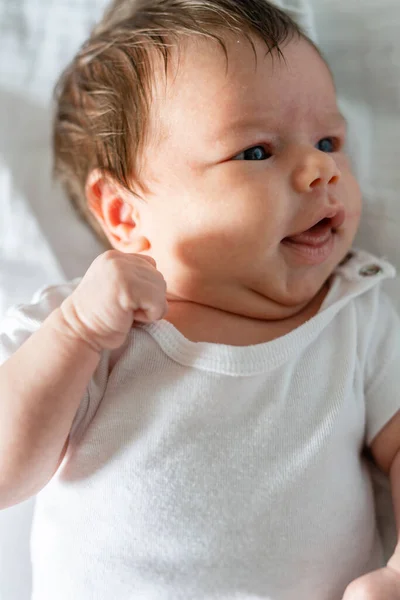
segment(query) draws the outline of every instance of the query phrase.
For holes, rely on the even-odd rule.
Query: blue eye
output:
[[[333,139],[331,138],[325,138],[321,140],[320,140],[317,145],[317,149],[325,153],[331,153],[335,152],[335,144]]]
[[[271,154],[266,151],[263,146],[254,146],[242,152],[235,157],[234,156],[234,160],[248,160],[255,161],[266,160],[271,157]]]

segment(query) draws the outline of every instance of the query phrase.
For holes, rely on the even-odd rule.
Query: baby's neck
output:
[[[189,340],[195,342],[203,342],[223,344],[235,346],[246,346],[268,342],[283,336],[295,329],[317,314],[329,290],[329,286],[327,283],[314,298],[303,308],[289,317],[279,320],[263,320],[251,318],[191,302],[177,301],[170,301],[168,313],[164,319],[171,323]]]

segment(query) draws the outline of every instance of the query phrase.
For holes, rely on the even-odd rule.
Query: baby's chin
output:
[[[288,268],[284,277],[282,271],[280,277],[275,279],[276,283],[270,286],[269,295],[275,301],[277,305],[282,307],[282,314],[291,313],[293,314],[302,309],[324,291],[329,290],[332,274],[334,273],[337,263],[330,265],[324,265],[324,268],[292,269]]]

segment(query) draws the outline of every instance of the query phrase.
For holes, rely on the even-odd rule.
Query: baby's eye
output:
[[[335,152],[336,148],[335,146],[335,142],[333,138],[324,138],[317,143],[317,149],[325,153],[331,153]]]
[[[250,160],[255,161],[266,160],[271,157],[271,154],[267,152],[263,146],[255,146],[246,150],[235,156],[233,160]]]

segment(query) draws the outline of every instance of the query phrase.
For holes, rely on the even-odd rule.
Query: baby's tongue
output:
[[[289,242],[300,244],[305,244],[315,246],[325,243],[329,238],[331,234],[331,224],[330,219],[324,219],[306,231],[296,235],[286,238]]]

